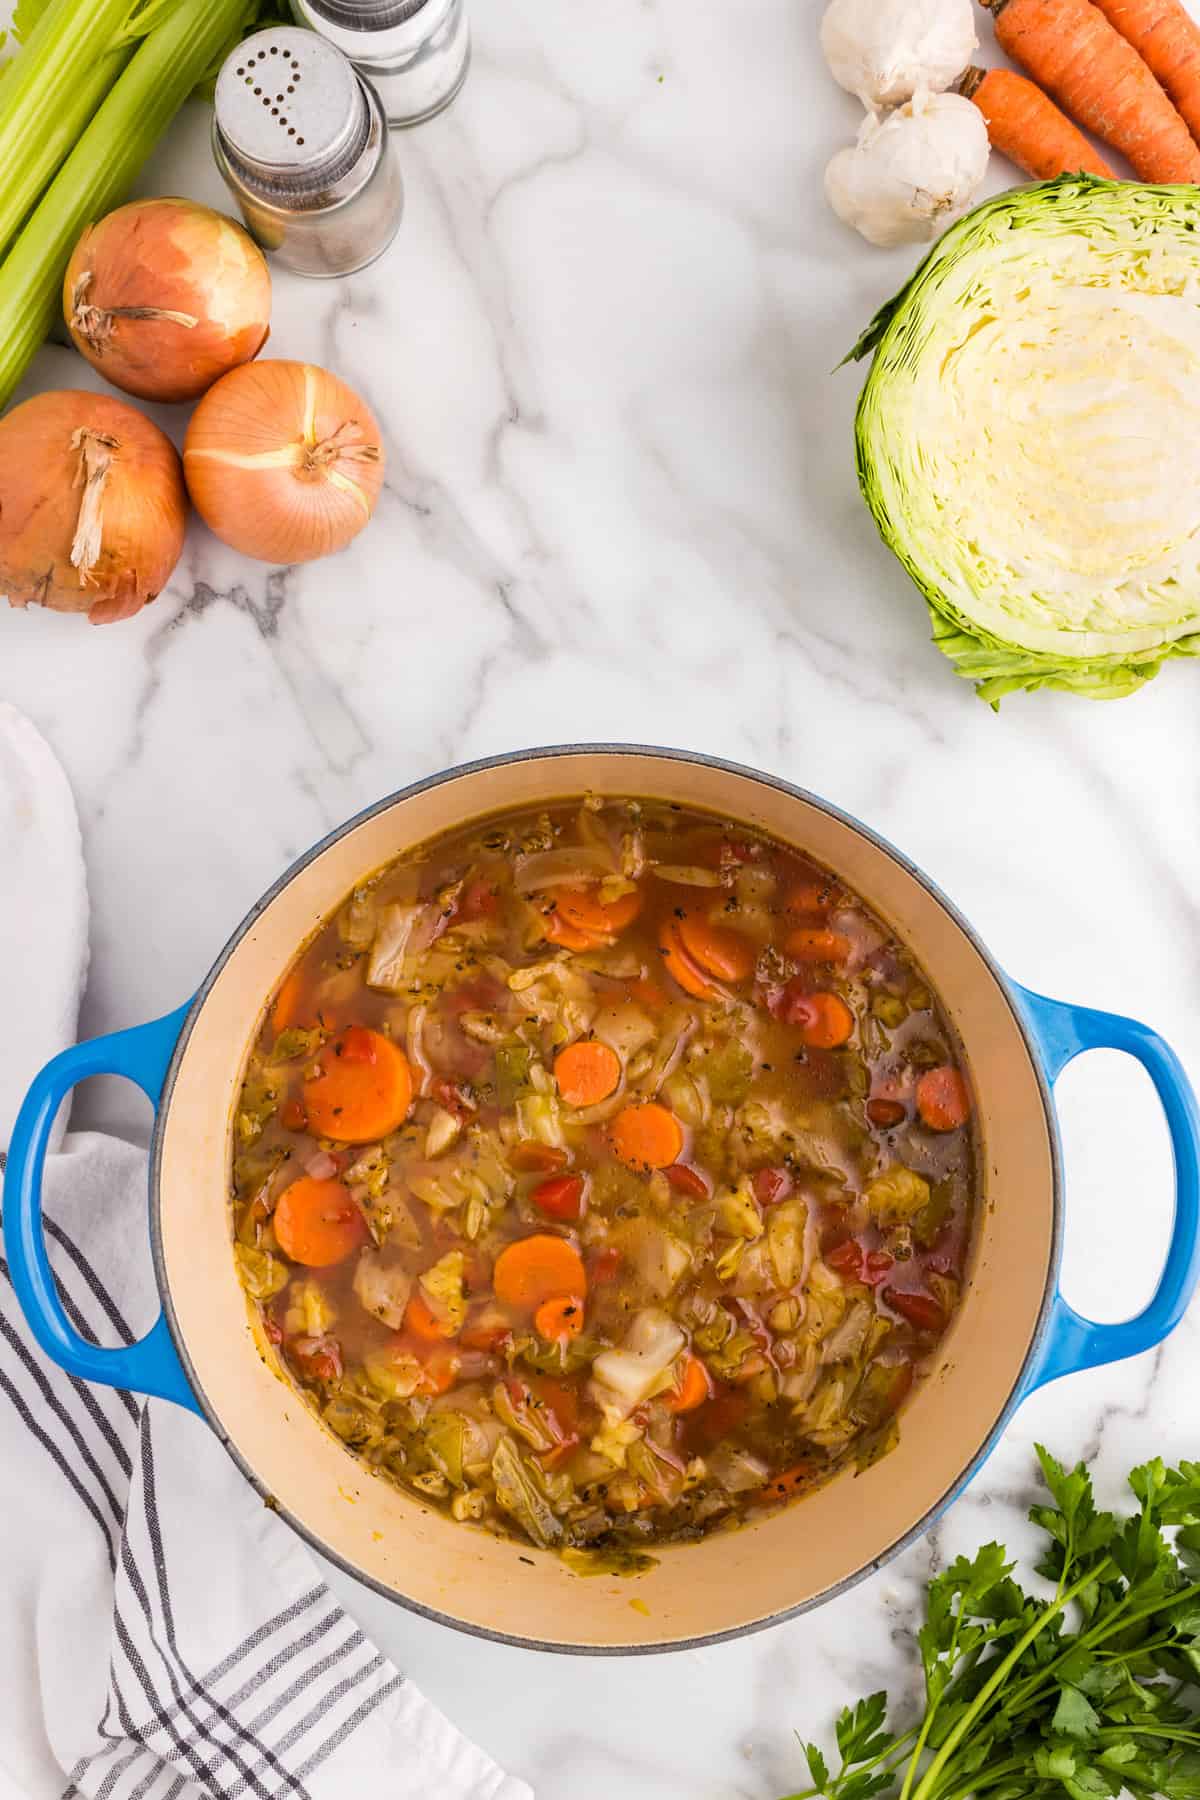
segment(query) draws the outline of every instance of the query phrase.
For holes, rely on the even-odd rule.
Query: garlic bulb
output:
[[[947,88],[968,67],[977,46],[972,0],[831,0],[821,23],[821,45],[835,80],[874,111],[902,103],[921,91],[939,92]]]
[[[957,94],[924,95],[880,119],[872,116],[865,121],[855,146],[838,151],[826,169],[825,188],[828,201],[838,216],[873,244],[885,247],[931,240],[966,209],[983,181],[989,154],[988,130],[979,109]]]

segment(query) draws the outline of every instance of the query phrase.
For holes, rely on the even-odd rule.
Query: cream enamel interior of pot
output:
[[[814,805],[729,769],[609,750],[543,757],[472,771],[395,803],[347,832],[289,881],[241,937],[211,986],[181,1058],[162,1131],[158,1198],[162,1266],[176,1330],[211,1415],[257,1483],[310,1537],[350,1568],[397,1597],[469,1627],[541,1644],[578,1648],[638,1648],[728,1633],[805,1604],[875,1564],[956,1487],[1009,1401],[1037,1329],[1053,1245],[1053,1158],[1040,1085],[1005,995],[971,941],[922,884],[872,841]],[[904,1410],[900,1447],[864,1475],[844,1474],[820,1492],[751,1527],[662,1551],[657,1568],[636,1578],[575,1577],[553,1556],[455,1523],[364,1471],[260,1355],[231,1254],[228,1211],[229,1125],[244,1063],[266,1001],[301,944],[361,877],[403,850],[475,816],[583,792],[654,795],[750,822],[814,855],[853,885],[913,949],[935,984],[964,1044],[981,1111],[984,1183],[972,1280],[937,1365]]]

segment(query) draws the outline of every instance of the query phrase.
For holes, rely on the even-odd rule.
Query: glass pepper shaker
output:
[[[252,235],[285,266],[303,275],[324,276],[346,275],[369,264],[386,249],[399,227],[403,206],[402,180],[380,98],[335,45],[310,31],[286,25],[262,31],[244,40],[223,63],[216,85],[212,131],[214,157]]]
[[[469,28],[462,0],[291,0],[292,16],[339,47],[378,91],[390,124],[405,127],[428,120],[452,102],[466,78],[470,54]]]

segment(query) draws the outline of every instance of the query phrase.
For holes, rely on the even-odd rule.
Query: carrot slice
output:
[[[575,1107],[588,1107],[603,1101],[616,1091],[621,1079],[621,1063],[615,1051],[607,1044],[593,1040],[583,1040],[570,1045],[560,1053],[556,1060],[554,1073],[559,1092],[568,1105]]]
[[[678,1162],[684,1143],[683,1131],[676,1117],[666,1108],[656,1102],[644,1102],[625,1107],[611,1123],[611,1140],[617,1156],[631,1168],[642,1170],[665,1168]]]
[[[696,998],[705,999],[713,997],[718,992],[684,950],[674,921],[669,919],[663,922],[659,934],[659,946],[666,970],[685,992]]]
[[[302,1009],[304,990],[303,972],[299,967],[294,967],[286,975],[278,991],[273,1004],[271,1015],[272,1028],[276,1034],[297,1023]]]
[[[409,1300],[404,1316],[404,1329],[425,1343],[436,1342],[453,1338],[455,1334],[453,1327],[448,1321],[437,1316],[419,1291],[414,1290]]]
[[[752,1504],[767,1504],[784,1501],[792,1498],[810,1485],[817,1470],[817,1463],[811,1459],[799,1462],[771,1477],[764,1487],[755,1491],[750,1497]]]
[[[705,1364],[694,1355],[688,1354],[675,1384],[663,1397],[668,1409],[674,1413],[689,1412],[704,1404],[712,1393],[712,1383]]]
[[[821,991],[792,999],[787,1022],[798,1025],[802,1041],[810,1047],[829,1050],[840,1047],[850,1039],[854,1029],[854,1016],[848,1005],[838,996],[830,992]]]
[[[602,902],[597,895],[582,889],[554,890],[555,909],[576,929],[605,936],[612,935],[626,928],[639,914],[641,907],[641,894],[634,890],[607,904]]]
[[[367,1239],[368,1231],[364,1217],[344,1184],[337,1180],[302,1177],[283,1190],[273,1214],[273,1224],[280,1247],[290,1260],[311,1267],[329,1267],[342,1261]]]
[[[455,1383],[461,1366],[461,1355],[448,1344],[440,1344],[422,1357],[422,1375],[418,1391],[436,1395],[447,1392]]]
[[[683,951],[707,974],[721,980],[736,982],[747,979],[753,971],[756,959],[753,945],[742,934],[717,923],[701,914],[689,913],[675,927]]]
[[[836,897],[836,891],[831,881],[804,880],[797,883],[790,892],[785,903],[785,908],[789,913],[807,915],[823,915],[830,910]]]
[[[794,960],[801,962],[836,963],[845,961],[849,956],[851,948],[850,942],[843,934],[827,928],[800,927],[790,932],[784,942],[785,953]]]
[[[918,1111],[923,1123],[932,1131],[945,1132],[957,1129],[966,1123],[971,1111],[971,1101],[969,1091],[960,1072],[951,1065],[942,1065],[925,1072],[918,1081],[916,1095]]]
[[[532,1311],[544,1301],[565,1294],[584,1295],[588,1286],[583,1260],[574,1246],[562,1237],[538,1233],[511,1243],[497,1257],[493,1272],[493,1285],[497,1298],[506,1304]]]
[[[584,1301],[576,1295],[560,1295],[546,1299],[537,1308],[534,1315],[534,1327],[538,1334],[549,1342],[555,1342],[577,1337],[582,1333],[584,1320]]]
[[[353,1025],[324,1046],[317,1058],[321,1073],[304,1083],[304,1102],[310,1125],[315,1134],[343,1142],[367,1142],[387,1136],[398,1128],[408,1114],[412,1099],[412,1076],[406,1056],[391,1040],[374,1031]]]
[[[577,953],[603,947],[605,939],[601,936],[583,931],[572,925],[555,910],[546,916],[543,934],[549,942]]]

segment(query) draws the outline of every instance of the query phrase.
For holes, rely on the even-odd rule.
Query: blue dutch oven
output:
[[[286,872],[233,934],[193,1001],[158,1021],[71,1048],[37,1076],[16,1124],[5,1181],[4,1231],[14,1287],[39,1345],[72,1376],[170,1400],[204,1415],[249,1479],[314,1546],[386,1595],[461,1628],[534,1647],[615,1654],[696,1645],[745,1632],[818,1603],[877,1567],[927,1527],[978,1469],[1022,1399],[1046,1381],[1152,1350],[1180,1321],[1200,1272],[1200,1114],[1180,1060],[1156,1033],[1137,1021],[1037,996],[1007,978],[954,906],[908,860],[861,824],[811,795],[754,770],[687,753],[621,745],[541,749],[460,767],[400,791],[339,828]],[[800,1503],[741,1530],[662,1550],[657,1567],[632,1579],[579,1579],[554,1557],[459,1525],[366,1471],[323,1426],[280,1372],[234,1274],[229,1214],[230,1124],[244,1066],[266,1003],[298,948],[363,875],[424,840],[505,807],[528,807],[586,792],[672,800],[764,829],[829,867],[865,897],[917,955],[959,1033],[978,1099],[984,1186],[970,1280],[954,1326],[905,1410],[899,1448],[862,1475],[844,1475]],[[1175,1221],[1161,1278],[1147,1307],[1123,1324],[1099,1325],[1076,1314],[1057,1289],[1064,1219],[1061,1153],[1050,1089],[1067,1063],[1093,1047],[1123,1050],[1147,1069],[1167,1117],[1175,1169]],[[145,1339],[122,1349],[102,1349],[79,1337],[56,1292],[42,1231],[41,1180],[49,1133],[62,1101],[75,1083],[92,1074],[125,1075],[155,1103],[148,1229],[164,1310]]]

